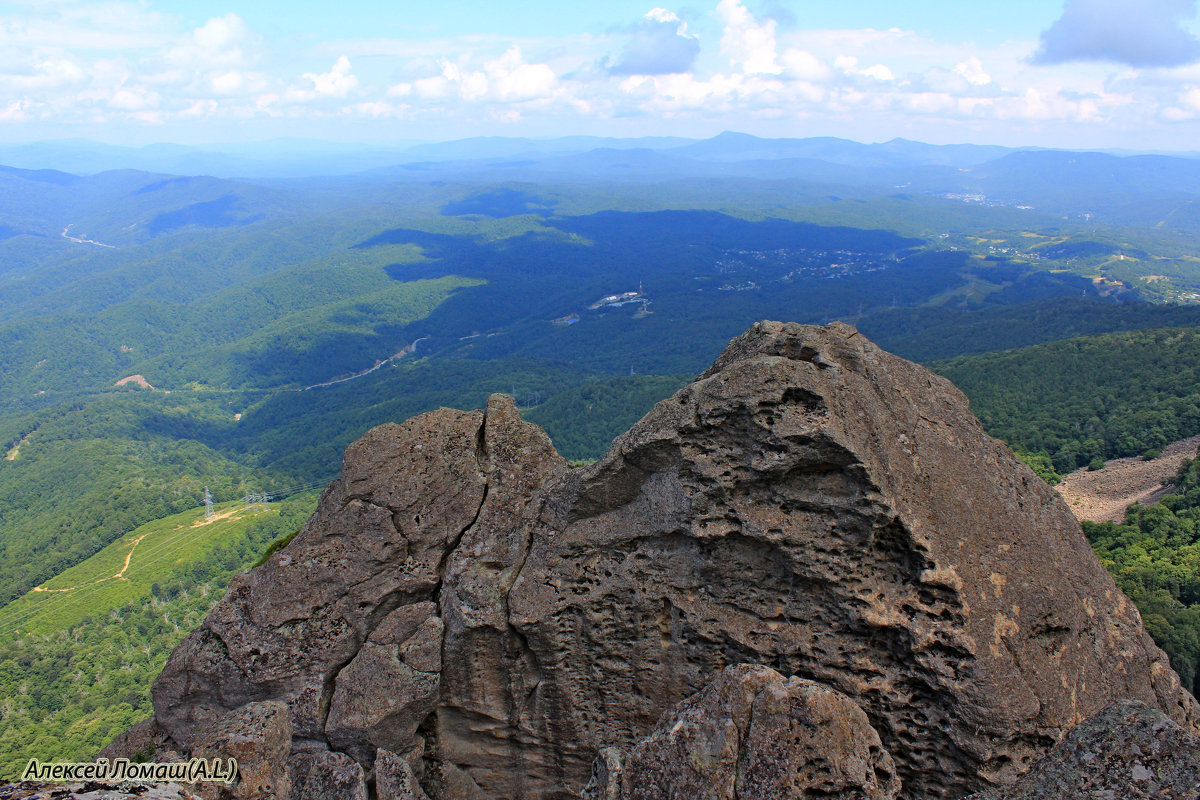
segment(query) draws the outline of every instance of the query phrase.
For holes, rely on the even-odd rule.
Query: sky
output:
[[[199,145],[299,137],[377,145],[483,136],[710,136],[729,129],[770,137],[838,136],[871,143],[901,137],[929,142],[1200,151],[1200,27],[1195,0],[921,0],[690,0],[683,6],[624,0],[579,4],[531,0],[518,3],[477,0],[326,2],[268,0],[222,3],[205,0],[0,0],[0,141],[23,142],[75,137],[131,146],[165,141]]]

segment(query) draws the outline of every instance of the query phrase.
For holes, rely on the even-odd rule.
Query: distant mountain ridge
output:
[[[205,145],[159,143],[138,147],[124,146],[79,139],[0,144],[0,163],[28,170],[53,169],[80,175],[123,169],[186,175],[208,174],[215,177],[264,179],[346,175],[394,165],[426,162],[489,161],[569,156],[600,149],[621,150],[641,149],[692,159],[714,162],[793,159],[815,159],[837,164],[880,167],[929,165],[959,167],[972,167],[1014,152],[1057,151],[1051,148],[968,144],[936,145],[900,138],[874,144],[833,137],[765,138],[728,130],[705,140],[661,135],[629,138],[577,135],[538,138],[493,136],[434,142],[403,141],[363,144],[313,140],[285,139]],[[1092,152],[1116,155],[1158,155],[1175,158],[1197,158],[1198,153],[1145,153],[1113,150]]]

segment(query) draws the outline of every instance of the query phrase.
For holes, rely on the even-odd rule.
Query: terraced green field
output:
[[[282,502],[265,508],[246,508],[241,500],[215,506],[215,519],[206,522],[203,509],[196,509],[153,521],[135,529],[85,561],[66,570],[49,581],[0,609],[0,630],[6,637],[27,633],[48,635],[74,626],[89,616],[99,618],[128,603],[157,594],[176,570],[203,561],[221,546],[234,544],[245,538],[251,526],[274,528],[279,526]],[[310,493],[284,502],[291,508],[300,505],[315,507],[316,494]],[[289,533],[281,528],[276,535]]]
[[[316,506],[315,490],[274,503],[266,510],[247,509],[239,502],[217,506],[217,519],[207,523],[200,508],[146,524],[46,584],[0,610],[0,743],[0,778],[16,779],[28,758],[77,761],[89,759],[115,735],[151,713],[150,686],[174,647],[203,620],[236,574],[249,568],[276,541],[298,529]]]

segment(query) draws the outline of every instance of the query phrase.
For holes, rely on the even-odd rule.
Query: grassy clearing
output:
[[[205,522],[203,509],[196,509],[153,521],[135,529],[85,561],[66,570],[35,589],[0,609],[0,631],[7,635],[33,632],[45,635],[71,627],[88,615],[99,616],[137,599],[150,597],[156,584],[165,583],[167,578],[177,567],[202,559],[216,548],[239,539],[253,523],[279,514],[278,508],[248,509],[241,500],[215,506],[217,518],[210,522]]]
[[[273,544],[298,529],[316,506],[318,492],[292,496],[257,514],[231,503],[217,508],[224,517],[204,526],[200,509],[145,524],[106,550],[47,584],[47,588],[79,587],[67,592],[36,592],[0,611],[5,623],[0,644],[0,778],[15,779],[28,759],[79,761],[89,759],[116,734],[151,714],[150,686],[174,647],[202,622],[237,573],[248,568]],[[121,578],[115,578],[132,548],[132,556]]]

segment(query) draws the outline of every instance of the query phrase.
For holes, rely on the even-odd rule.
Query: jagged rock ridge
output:
[[[377,788],[418,782],[430,798],[577,798],[602,746],[628,747],[651,731],[662,712],[706,686],[728,664],[758,664],[823,685],[862,708],[908,798],[954,797],[1012,781],[1072,726],[1119,698],[1135,698],[1192,727],[1198,708],[1141,627],[1139,615],[1096,560],[1062,499],[980,428],[961,393],[941,377],[880,350],[850,327],[760,323],[730,345],[709,371],[653,410],[591,467],[571,470],[540,429],[520,420],[509,398],[492,397],[485,412],[438,411],[373,430],[347,450],[343,470],[300,535],[262,567],[236,579],[209,619],[176,650],[153,689],[157,723],[166,744],[188,752],[200,731],[248,703],[283,701],[291,711],[293,797],[329,779],[321,764],[354,760]]]

